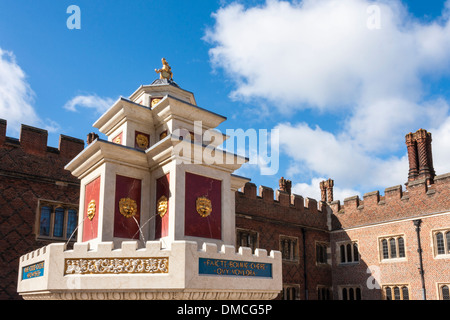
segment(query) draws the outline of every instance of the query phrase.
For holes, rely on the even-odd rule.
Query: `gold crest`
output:
[[[161,98],[155,98],[151,99],[151,108],[152,108],[162,100]]]
[[[167,212],[168,208],[168,201],[167,197],[163,195],[163,196],[160,197],[157,203],[157,209],[158,213],[162,219],[163,216],[164,217]]]
[[[139,148],[143,149],[147,149],[149,145],[149,142],[148,137],[143,134],[137,134],[136,139],[136,143]]]
[[[127,218],[129,218],[135,216],[137,212],[137,205],[135,200],[128,198],[122,198],[119,202],[119,209],[121,214]]]
[[[91,200],[88,205],[87,213],[87,217],[88,217],[90,221],[92,221],[96,213],[96,204],[95,200]]]
[[[212,210],[211,200],[210,200],[204,196],[202,197],[197,198],[196,203],[196,207],[197,211],[200,215],[200,216],[204,218],[209,216],[211,214]]]

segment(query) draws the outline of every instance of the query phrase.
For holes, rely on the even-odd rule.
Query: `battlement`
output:
[[[51,147],[47,145],[48,139],[48,131],[46,130],[26,125],[21,125],[20,138],[18,139],[6,137],[7,121],[3,119],[0,119],[0,147],[6,146],[15,147],[20,147],[25,153],[40,156],[44,156],[49,153],[57,154],[64,158],[70,159],[73,158],[84,149],[84,141],[82,140],[64,135],[60,135],[59,144],[58,148]]]
[[[380,195],[380,191],[375,191],[364,194],[362,199],[357,195],[344,199],[343,204],[338,200],[331,202],[330,206],[333,212],[333,229],[346,228],[360,226],[367,224],[414,216],[421,214],[437,212],[444,210],[450,206],[450,173],[434,177],[434,183],[429,184],[430,180],[425,178],[407,182],[407,189],[403,189],[401,185],[389,187],[384,190],[384,196]]]
[[[253,219],[272,221],[283,224],[309,227],[319,229],[328,230],[328,216],[327,203],[310,198],[295,194],[290,194],[286,191],[273,189],[265,186],[258,186],[258,192],[255,183],[247,182],[241,191],[237,191],[235,196],[236,214],[238,219],[249,217]]]
[[[271,188],[264,186],[259,186],[257,193],[256,188],[256,184],[249,182],[245,184],[242,192],[238,192],[240,196],[245,198],[259,200],[267,204],[272,204],[277,205],[282,207],[293,208],[301,212],[308,211],[311,213],[321,213],[326,205],[326,203],[321,201],[319,202],[315,199],[307,197],[305,198],[300,195],[294,194],[290,194],[284,191],[280,190],[275,191]]]
[[[52,244],[22,256],[20,259],[18,285],[18,292],[28,299],[56,298],[63,299],[189,299],[274,299],[282,288],[281,270],[282,266],[281,251],[271,251],[269,256],[266,250],[258,249],[253,253],[251,248],[241,247],[237,252],[234,246],[222,245],[219,251],[217,244],[205,243],[200,247],[194,241],[173,241],[170,248],[163,248],[160,241],[146,241],[144,248],[139,248],[138,241],[124,241],[119,248],[115,248],[112,242],[99,243],[92,247],[87,243],[75,243],[72,250],[67,250],[64,243]]]
[[[177,251],[178,246],[184,247],[188,246],[191,251],[197,251],[199,255],[206,254],[222,255],[228,259],[236,259],[248,257],[268,258],[275,259],[282,254],[278,251],[271,251],[269,255],[267,250],[258,248],[253,252],[251,248],[247,247],[239,247],[237,251],[234,245],[223,245],[219,248],[217,244],[213,243],[203,243],[200,247],[196,241],[175,241],[170,249],[162,248],[162,242],[158,241],[147,241],[144,248],[140,248],[138,241],[123,241],[119,247],[115,247],[113,242],[101,242],[92,247],[88,242],[82,243],[74,243],[73,248],[68,250],[65,243],[53,243],[21,256],[20,262],[24,264],[44,259],[52,251],[67,255],[68,258],[83,257],[87,258],[92,257],[148,257],[156,255],[160,255],[167,256],[170,251]]]

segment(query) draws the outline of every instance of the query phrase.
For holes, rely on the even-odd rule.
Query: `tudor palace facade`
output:
[[[432,164],[431,133],[421,129],[405,136],[409,160],[409,176],[404,188],[400,185],[386,188],[383,195],[376,191],[365,194],[361,200],[357,195],[340,201],[333,199],[334,181],[330,179],[320,184],[321,200],[304,198],[291,192],[291,181],[281,178],[277,190],[247,182],[245,187],[235,193],[236,249],[240,246],[282,251],[283,290],[277,299],[294,300],[449,300],[450,274],[450,173],[436,175]],[[21,299],[17,293],[17,275],[19,256],[53,242],[64,242],[70,244],[76,237],[78,216],[80,184],[64,167],[86,147],[83,140],[61,135],[59,148],[47,147],[47,134],[45,130],[22,125],[20,139],[6,137],[7,122],[0,119],[0,258],[2,265],[0,271],[0,299]],[[151,108],[154,101],[134,101],[132,96],[130,101]],[[88,146],[98,137],[92,132],[87,139]],[[146,137],[157,141],[167,136],[166,131],[156,137]]]

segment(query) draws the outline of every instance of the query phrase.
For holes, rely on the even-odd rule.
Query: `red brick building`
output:
[[[47,146],[47,131],[23,125],[21,129],[20,140],[6,137],[6,121],[0,119],[0,288],[0,299],[18,299],[17,290],[17,273],[19,262],[19,256],[55,241],[66,241],[76,224],[80,182],[63,167],[84,148],[84,141],[61,135],[58,149]]]
[[[318,201],[291,193],[291,182],[281,178],[279,191],[249,183],[235,195],[236,217],[236,246],[281,250],[283,259],[283,291],[279,299],[325,300],[336,299],[423,299],[449,299],[450,275],[450,174],[435,175],[432,163],[431,146],[431,135],[424,130],[406,136],[410,165],[409,178],[404,191],[402,186],[388,187],[382,196],[378,191],[365,194],[362,200],[357,196],[333,202],[333,180],[321,182],[322,199]],[[62,168],[85,147],[82,140],[61,136],[58,149],[47,146],[47,131],[22,125],[20,139],[6,138],[6,121],[0,119],[0,299],[16,299],[18,259],[21,255],[56,241],[67,242],[76,227],[80,182]]]

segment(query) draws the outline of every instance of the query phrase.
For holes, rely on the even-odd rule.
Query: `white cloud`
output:
[[[280,123],[280,148],[300,169],[291,165],[287,172],[308,174],[310,183],[297,184],[298,189],[307,190],[318,177],[324,176],[334,179],[339,188],[353,191],[357,188],[372,192],[381,186],[388,187],[406,182],[408,168],[404,138],[406,133],[423,127],[433,133],[434,140],[433,149],[436,170],[450,171],[449,151],[450,119],[448,102],[436,94],[430,100],[427,82],[450,74],[450,1],[446,3],[442,16],[433,21],[425,23],[413,18],[400,1],[338,0],[306,0],[295,2],[268,0],[264,5],[247,8],[240,4],[234,3],[223,7],[214,14],[215,25],[207,31],[205,38],[212,46],[210,53],[211,62],[215,68],[221,68],[235,82],[235,89],[231,94],[231,98],[249,101],[263,98],[285,115],[311,108],[318,115],[329,113],[341,114],[341,123],[322,128],[303,122]],[[378,28],[368,28],[368,22],[376,11],[380,12]],[[372,6],[380,10],[368,10]]]
[[[102,98],[96,95],[78,95],[67,102],[63,107],[68,110],[73,112],[77,112],[79,107],[84,108],[94,109],[97,113],[101,114],[108,110],[113,104],[116,100],[109,98]]]
[[[6,119],[8,122],[8,129],[16,133],[20,131],[21,124],[38,125],[42,123],[33,106],[34,100],[34,93],[27,81],[25,73],[17,63],[15,55],[11,52],[0,49],[0,118]]]
[[[317,127],[312,129],[305,122],[294,126],[287,123],[276,126],[280,131],[280,140],[281,150],[295,161],[297,166],[306,166],[314,177],[323,176],[334,179],[337,187],[343,189],[356,190],[357,186],[367,191],[373,191],[379,186],[392,186],[406,181],[408,168],[407,155],[400,157],[381,158],[368,153],[353,141],[343,136],[338,137]]]

